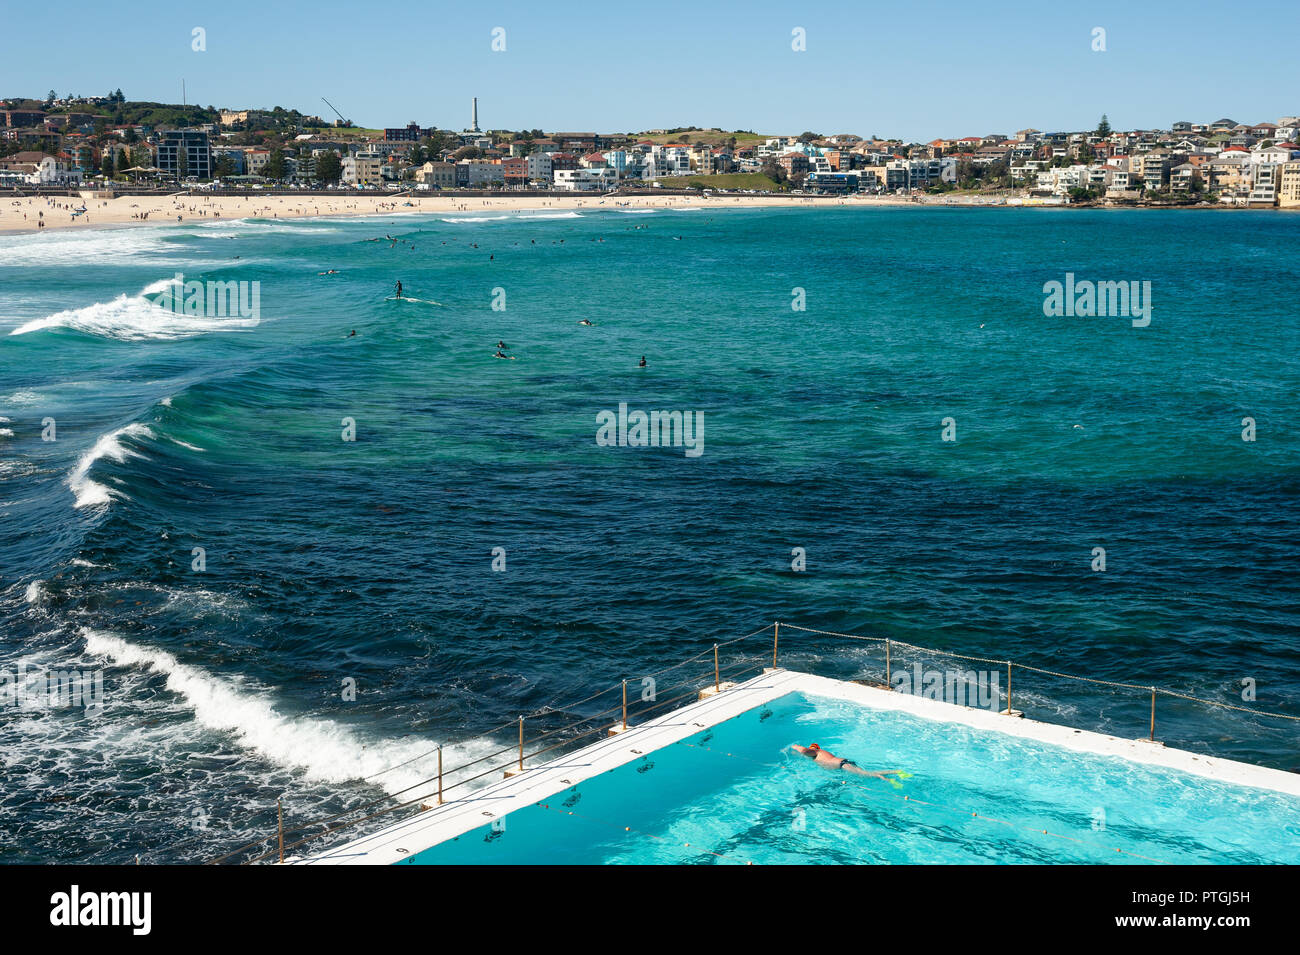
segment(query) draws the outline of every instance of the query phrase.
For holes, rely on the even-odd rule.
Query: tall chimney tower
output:
[[[477,97],[472,97],[472,118],[471,131],[475,132],[479,132],[479,128],[477,120]]]

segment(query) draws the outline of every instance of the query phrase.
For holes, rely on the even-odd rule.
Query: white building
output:
[[[616,187],[618,180],[617,171],[610,167],[590,167],[556,171],[554,175],[554,185],[557,190],[580,192],[594,192],[607,191]]]
[[[533,152],[526,157],[528,178],[532,182],[551,183],[553,172],[552,154],[547,152]]]

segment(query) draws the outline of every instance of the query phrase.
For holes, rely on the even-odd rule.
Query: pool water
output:
[[[413,864],[487,864],[1154,863],[1300,863],[1300,799],[1110,757],[1078,752],[956,724],[927,720],[828,698],[791,694],[508,816],[412,856]],[[788,747],[813,742],[868,769],[906,771],[912,775],[898,784],[821,769]]]

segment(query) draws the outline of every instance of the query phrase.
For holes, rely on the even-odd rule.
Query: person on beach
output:
[[[794,743],[791,748],[802,755],[811,758],[818,765],[831,770],[843,770],[860,776],[877,778],[893,782],[888,777],[899,775],[908,775],[898,771],[871,771],[863,769],[851,760],[839,757],[832,753],[823,749],[815,742],[806,747]]]

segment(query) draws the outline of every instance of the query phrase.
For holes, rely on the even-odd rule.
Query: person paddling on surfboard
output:
[[[402,284],[400,280],[396,281],[395,296],[397,298],[401,298],[403,293],[402,288]]]

